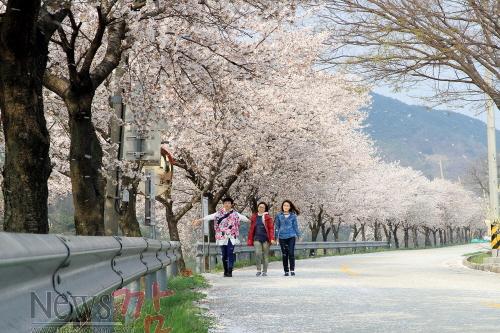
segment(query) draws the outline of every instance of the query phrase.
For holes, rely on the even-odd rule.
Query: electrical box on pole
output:
[[[134,121],[134,116],[130,109],[127,109],[125,115],[121,141],[122,142],[121,157],[123,160],[132,161],[140,160],[146,163],[144,165],[160,165],[160,161],[161,157],[160,153],[161,139],[161,132],[167,125],[162,121],[157,121],[154,127],[143,128],[139,128]]]
[[[155,200],[154,177],[151,170],[146,170],[145,191],[145,226],[155,226],[155,208],[154,204]]]
[[[125,124],[124,127],[122,142],[123,142],[122,156],[122,160],[133,161],[139,160],[144,161],[149,165],[160,165],[160,148],[161,138],[160,131],[156,129],[146,130],[138,130],[134,124]]]

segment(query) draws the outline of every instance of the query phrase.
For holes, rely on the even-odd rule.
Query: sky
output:
[[[414,105],[427,106],[436,109],[460,113],[482,121],[486,124],[486,114],[484,106],[472,105],[465,105],[457,103],[455,105],[451,104],[431,104],[427,101],[422,100],[420,97],[429,97],[433,95],[436,84],[442,88],[446,88],[447,83],[436,83],[436,81],[430,80],[423,80],[413,86],[411,90],[405,90],[394,92],[390,85],[386,82],[381,82],[378,86],[373,88],[374,92],[385,96],[397,99],[407,104]],[[306,15],[302,19],[294,23],[305,27],[318,25],[322,26],[321,21],[314,16],[312,18]],[[351,46],[343,50],[347,53],[352,54],[357,54],[360,47],[356,46]],[[495,107],[496,128],[500,130],[500,115],[499,110]],[[450,71],[445,67],[439,69],[446,78],[446,72]],[[460,85],[456,83],[452,86],[457,87]],[[463,90],[467,90],[465,86]]]
[[[405,103],[412,105],[428,105],[427,102],[419,98],[420,97],[430,96],[432,92],[432,87],[422,84],[409,91],[404,91],[394,92],[392,88],[388,85],[382,85],[374,87],[373,91],[379,94],[397,99]],[[433,108],[441,110],[446,110],[463,114],[480,120],[486,123],[486,114],[484,109],[479,108],[476,106],[469,106],[446,104],[433,107]],[[500,130],[500,114],[495,107],[496,128]]]

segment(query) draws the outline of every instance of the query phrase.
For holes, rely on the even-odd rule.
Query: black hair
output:
[[[286,202],[287,203],[290,205],[290,212],[295,214],[298,215],[300,214],[300,210],[289,200],[284,200],[281,206],[281,210],[283,213],[283,206]]]
[[[229,196],[225,197],[222,201],[223,203],[228,202],[230,202],[233,206],[234,202],[234,200],[230,197]]]
[[[267,203],[263,202],[259,202],[257,205],[257,209],[260,205],[264,205],[265,207],[265,212],[268,212],[269,211],[269,207]]]

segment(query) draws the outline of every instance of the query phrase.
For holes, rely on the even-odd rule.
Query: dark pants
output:
[[[287,272],[290,270],[293,271],[295,270],[295,256],[294,254],[296,237],[292,237],[292,238],[283,239],[279,239],[279,243],[281,248],[283,265],[284,271]]]
[[[227,267],[230,271],[231,270],[233,269],[234,261],[234,244],[231,243],[231,240],[228,240],[228,244],[227,245],[223,245],[221,246],[222,258],[223,262],[227,263]]]

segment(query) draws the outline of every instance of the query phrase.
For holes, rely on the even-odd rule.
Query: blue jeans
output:
[[[292,238],[283,239],[279,238],[279,242],[281,249],[282,255],[283,267],[285,272],[289,272],[289,268],[293,272],[295,268],[295,258],[294,254],[295,248],[295,244],[296,238],[294,237],[290,237]]]
[[[227,267],[230,271],[231,270],[233,269],[234,261],[234,244],[231,243],[231,240],[228,240],[228,244],[227,245],[223,245],[221,246],[222,258],[223,262],[227,262]]]

